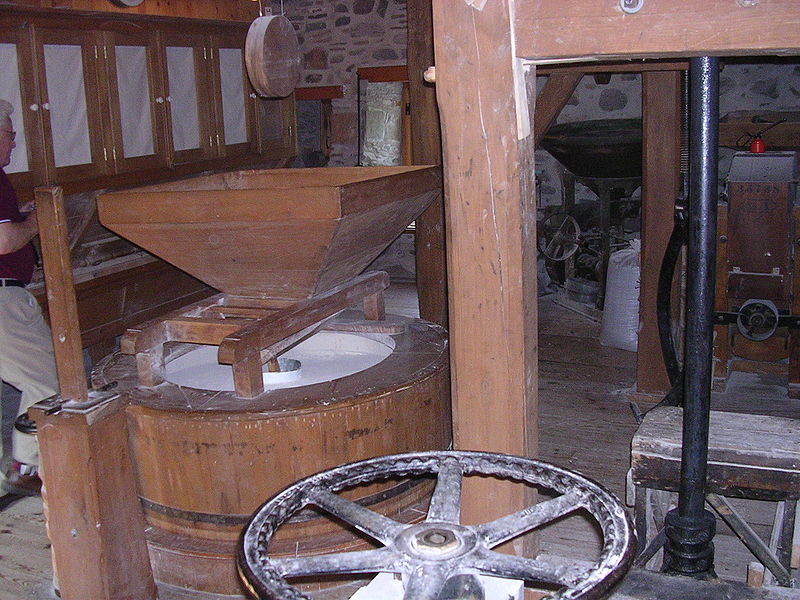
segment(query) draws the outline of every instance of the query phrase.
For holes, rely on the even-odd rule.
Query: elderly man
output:
[[[10,162],[16,136],[10,116],[14,109],[9,102],[0,99],[0,382],[4,381],[21,391],[19,414],[24,413],[30,405],[59,392],[51,335],[36,299],[24,287],[30,282],[35,264],[35,252],[30,240],[38,233],[37,218],[32,205],[18,206],[16,194],[4,170]],[[38,475],[38,449],[35,437],[15,430],[12,439],[12,461],[1,487],[9,494],[36,495],[41,491],[41,481]]]

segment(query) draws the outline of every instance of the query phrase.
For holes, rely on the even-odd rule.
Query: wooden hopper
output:
[[[106,193],[97,197],[101,223],[115,232],[224,293],[237,296],[298,300],[316,296],[357,276],[374,259],[437,197],[441,188],[441,173],[439,167],[353,167],[337,168],[253,170],[215,174],[151,186]]]

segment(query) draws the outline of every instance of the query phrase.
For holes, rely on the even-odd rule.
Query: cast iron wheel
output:
[[[600,485],[576,473],[547,463],[514,456],[479,452],[438,451],[385,456],[341,466],[307,477],[279,492],[257,510],[243,532],[239,556],[240,573],[252,592],[262,599],[306,600],[310,597],[290,585],[285,578],[349,574],[401,573],[405,582],[404,600],[435,600],[449,579],[461,574],[481,574],[560,586],[550,597],[554,600],[603,598],[608,590],[626,573],[633,559],[634,547],[630,521],[622,504]],[[599,560],[588,569],[564,564],[553,565],[540,560],[497,553],[491,549],[520,535],[553,522],[579,509],[586,509],[603,533],[603,547]],[[293,515],[310,504],[348,523],[384,546],[377,549],[304,557],[269,557],[269,543],[275,531]],[[523,482],[554,490],[561,495],[484,524],[473,526],[460,525],[462,477],[475,474]],[[334,493],[344,488],[393,477],[418,476],[435,474],[437,479],[426,520],[409,526],[367,509]]]
[[[581,236],[581,229],[574,217],[565,213],[556,213],[543,220],[538,227],[538,248],[546,258],[555,261],[565,261],[576,253],[580,246]]]

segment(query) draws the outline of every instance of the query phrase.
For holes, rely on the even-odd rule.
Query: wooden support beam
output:
[[[536,106],[534,122],[534,145],[538,147],[542,139],[555,121],[563,108],[569,100],[584,74],[581,70],[563,73],[554,73],[548,76],[546,83],[536,99]]]
[[[65,400],[85,401],[88,391],[84,367],[82,345],[68,236],[67,223],[63,200],[63,193],[60,187],[35,188],[35,196],[44,272],[48,298],[48,307],[61,397]]]
[[[422,79],[424,71],[434,64],[432,11],[431,0],[407,0],[408,59],[409,86],[411,113],[412,165],[440,165],[442,160],[441,137],[435,87]],[[444,195],[435,201],[416,219],[415,240],[416,262],[416,275],[420,313],[422,318],[448,328],[447,275],[445,247]]]
[[[656,305],[660,267],[672,230],[675,201],[680,191],[681,80],[681,72],[677,71],[645,72],[642,78],[643,143],[643,169],[641,207],[642,250],[640,260],[640,273],[639,317],[640,323],[637,353],[637,390],[644,392],[666,392],[670,387],[662,357],[657,324]]]
[[[634,14],[627,14],[622,11],[618,0],[603,2],[592,0],[539,0],[517,3],[516,18],[517,56],[536,60],[549,59],[597,59],[629,56],[649,57],[749,54],[777,54],[800,48],[800,4],[795,0],[760,0],[756,2],[737,2],[733,0],[644,0],[641,10]]]
[[[225,318],[177,317],[166,321],[169,341],[206,344],[218,344],[226,337],[247,326],[255,321],[247,319]]]
[[[93,402],[86,408],[65,408],[53,414],[38,404],[29,410],[39,429],[40,459],[44,479],[48,535],[51,541],[61,598],[65,600],[155,600],[157,595],[144,536],[145,522],[137,494],[129,452],[126,420],[123,397],[113,396]]]
[[[689,65],[688,61],[661,59],[652,59],[645,61],[633,59],[621,61],[583,62],[572,64],[567,63],[561,64],[551,64],[537,66],[537,75],[548,75],[558,73],[568,73],[578,71],[584,74],[603,73],[641,73],[651,71],[688,70]]]
[[[478,2],[438,0],[433,3],[434,31],[436,39],[436,90],[442,122],[446,196],[448,276],[450,303],[454,430],[455,448],[491,451],[534,457],[537,451],[537,322],[535,212],[532,134],[518,139],[517,112],[530,110],[524,98],[525,82],[514,78],[509,1],[487,2],[477,9]],[[496,481],[471,479],[465,489],[463,511],[465,522],[480,522],[519,509],[526,500],[521,490],[499,486]]]

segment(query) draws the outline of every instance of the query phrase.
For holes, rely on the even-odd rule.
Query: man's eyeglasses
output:
[[[15,131],[7,130],[0,130],[0,132],[7,133],[11,141],[14,141],[16,136],[16,132]]]

